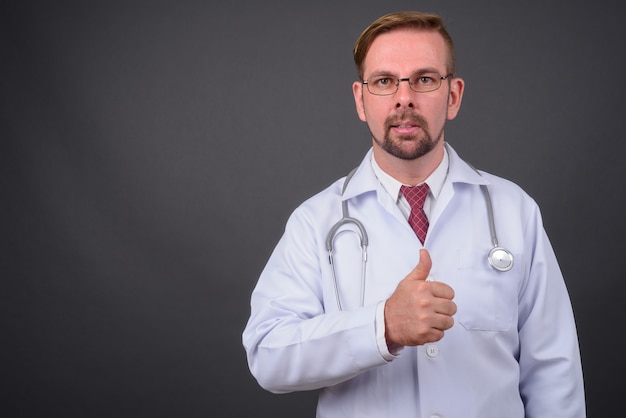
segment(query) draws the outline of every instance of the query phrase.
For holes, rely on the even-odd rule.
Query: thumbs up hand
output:
[[[388,346],[414,346],[437,341],[444,337],[444,331],[452,327],[454,323],[452,316],[456,313],[457,307],[452,300],[454,296],[454,290],[446,284],[441,282],[427,281],[432,264],[429,253],[426,249],[421,249],[419,263],[398,285],[396,289],[386,302],[384,310],[385,324],[385,335]]]

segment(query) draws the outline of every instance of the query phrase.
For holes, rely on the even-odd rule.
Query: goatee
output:
[[[414,160],[423,156],[432,151],[441,139],[443,132],[443,128],[434,138],[431,134],[426,120],[419,115],[410,111],[404,111],[403,113],[391,116],[387,118],[384,125],[385,133],[383,141],[374,137],[374,139],[383,150],[392,155],[398,158],[406,160]],[[391,128],[401,121],[409,121],[414,124],[419,126],[420,130],[415,135],[403,135],[395,138],[391,138]],[[414,147],[409,147],[403,146],[403,143],[408,141],[414,142]]]

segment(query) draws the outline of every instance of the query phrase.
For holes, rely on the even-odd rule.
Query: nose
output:
[[[396,92],[396,101],[397,99],[396,108],[399,109],[404,107],[413,108],[414,106],[414,91],[410,88],[409,79],[405,79],[398,80],[398,88]]]

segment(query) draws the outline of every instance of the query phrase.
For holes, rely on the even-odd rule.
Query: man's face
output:
[[[407,81],[400,82],[396,93],[385,96],[372,95],[364,84],[358,82],[354,83],[353,90],[357,111],[359,118],[367,124],[371,133],[375,152],[385,151],[389,155],[406,160],[411,160],[421,157],[437,147],[443,147],[443,133],[446,120],[454,118],[459,110],[464,85],[461,79],[455,78],[450,81],[445,79],[437,90],[428,92],[417,92],[411,89]],[[378,75],[390,75],[399,78],[406,78],[425,72],[436,73],[442,76],[448,75],[447,63],[449,50],[439,33],[412,29],[401,29],[379,35],[373,42],[366,56],[363,67],[363,75],[366,80]]]

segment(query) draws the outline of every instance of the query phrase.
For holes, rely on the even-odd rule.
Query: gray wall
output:
[[[0,14],[2,137],[2,289],[0,293],[2,352],[0,411],[3,416],[128,417],[206,417],[221,409],[228,416],[314,417],[315,393],[272,395],[260,389],[248,371],[240,336],[249,312],[249,294],[293,207],[357,165],[370,144],[368,132],[356,116],[351,91],[354,72],[350,51],[357,36],[370,21],[388,11],[415,9],[439,12],[445,17],[458,49],[459,72],[468,84],[460,116],[448,125],[446,139],[472,164],[515,181],[537,199],[569,287],[579,328],[590,416],[610,416],[622,406],[620,385],[606,383],[626,369],[625,356],[622,256],[624,252],[624,110],[624,2],[470,1],[347,1],[303,3],[212,1],[3,2]]]

